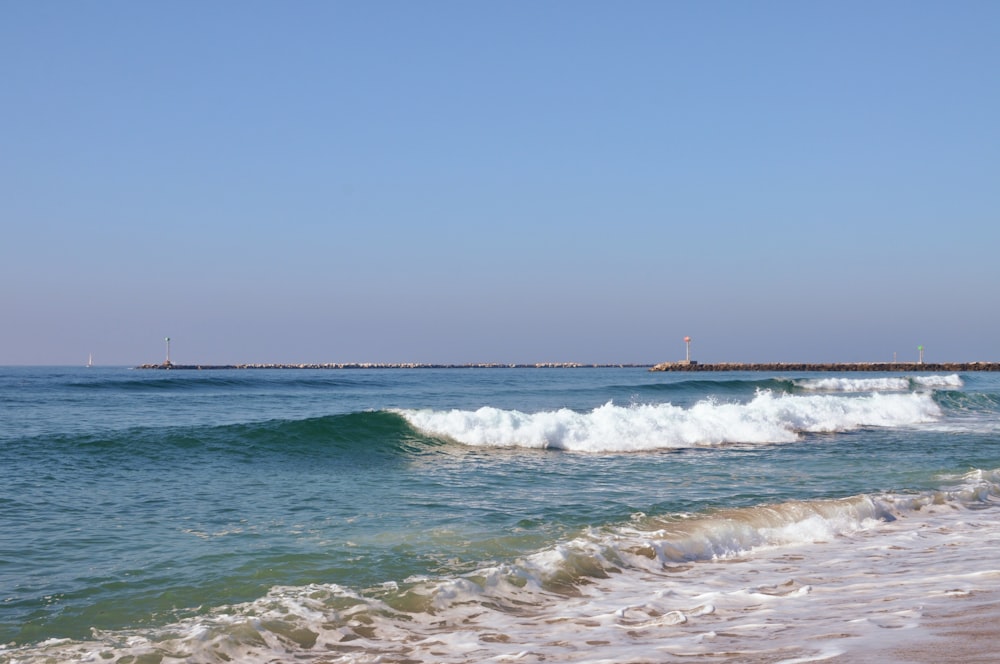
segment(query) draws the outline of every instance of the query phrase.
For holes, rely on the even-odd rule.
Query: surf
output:
[[[531,413],[485,406],[475,410],[395,410],[413,427],[429,435],[447,438],[469,446],[492,447],[518,447],[596,453],[642,452],[735,444],[773,444],[797,442],[804,434],[846,432],[868,427],[901,427],[936,421],[942,417],[941,409],[930,395],[924,393],[890,394],[875,393],[861,396],[795,395],[759,391],[749,402],[723,402],[713,398],[702,400],[689,407],[676,406],[669,403],[620,406],[610,402],[586,412],[564,409]]]
[[[93,631],[91,639],[50,639],[30,646],[0,645],[0,658],[25,664],[54,660],[162,661],[172,658],[203,662],[290,662],[294,661],[375,662],[390,659],[453,662],[536,658],[564,662],[586,659],[641,658],[653,648],[664,656],[706,656],[723,651],[735,658],[796,652],[831,655],[846,652],[845,643],[855,645],[919,625],[920,616],[911,606],[935,606],[972,593],[977,576],[960,573],[972,561],[984,561],[993,555],[993,541],[959,526],[970,517],[987,526],[1000,523],[994,508],[1000,495],[1000,470],[976,470],[961,475],[941,476],[938,489],[911,493],[862,494],[845,498],[785,502],[692,514],[634,515],[627,522],[583,529],[577,536],[508,562],[486,563],[464,574],[420,575],[360,589],[333,583],[273,586],[265,595],[247,602],[217,606],[162,627]],[[878,601],[878,620],[858,619],[858,607]],[[938,566],[933,574],[910,563],[915,556],[933,557]],[[808,609],[818,590],[824,611]],[[953,555],[956,542],[962,542],[963,556]],[[765,623],[776,627],[754,638]]]
[[[832,377],[801,379],[792,381],[796,388],[806,391],[833,392],[871,392],[904,391],[919,389],[955,389],[960,388],[965,384],[958,374],[943,376],[939,375],[921,376],[889,376],[861,378],[849,377]]]

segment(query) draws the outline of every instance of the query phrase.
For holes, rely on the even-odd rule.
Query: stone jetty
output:
[[[680,361],[662,363],[652,366],[651,371],[684,372],[734,372],[738,371],[751,372],[959,372],[1000,371],[1000,362],[977,362],[909,363],[887,362],[847,363],[719,363],[703,364],[695,362]]]
[[[205,364],[185,365],[171,363],[149,364],[138,365],[135,369],[166,370],[222,370],[245,369],[450,369],[473,368],[643,368],[650,368],[653,364],[591,364],[571,362],[542,362],[527,364],[491,363],[443,364],[411,363],[307,363],[300,364],[262,363],[216,365]]]
[[[541,368],[645,368],[650,371],[679,372],[915,372],[959,372],[1000,371],[1000,362],[895,363],[891,362],[839,363],[704,363],[681,361],[655,364],[630,364],[626,363],[596,364],[571,362],[499,363],[434,364],[428,363],[301,363],[191,364],[158,363],[138,365],[135,369],[152,370],[219,370],[252,369],[398,369]]]

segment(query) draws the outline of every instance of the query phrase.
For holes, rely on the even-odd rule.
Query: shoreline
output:
[[[175,364],[171,363],[143,364],[133,368],[145,370],[221,370],[254,369],[469,369],[582,368],[645,368],[652,372],[903,372],[971,372],[1000,371],[1000,362],[942,362],[936,363],[892,362],[812,363],[714,363],[704,364],[682,361],[655,364],[550,362],[528,363],[472,363],[454,364],[422,363],[295,363],[195,364]]]
[[[725,371],[810,372],[937,372],[942,371],[961,372],[1000,371],[1000,362],[946,362],[930,363],[908,362],[862,362],[840,363],[721,363],[703,364],[682,361],[661,363],[653,366],[649,371],[677,371],[700,372]]]
[[[167,363],[138,365],[134,369],[171,370],[224,370],[247,369],[464,369],[487,368],[491,369],[556,368],[651,368],[655,365],[649,363],[643,364],[622,363],[596,364],[569,362],[541,362],[537,363],[466,363],[462,364],[432,363],[259,363],[215,365],[204,364],[182,365]]]

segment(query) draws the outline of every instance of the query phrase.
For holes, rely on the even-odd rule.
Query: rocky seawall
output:
[[[638,368],[651,368],[652,364],[591,364],[568,362],[544,362],[527,364],[493,363],[443,364],[407,363],[315,363],[292,364],[272,363],[261,364],[257,363],[243,364],[212,365],[208,364],[184,365],[168,363],[138,365],[135,369],[168,370],[222,370],[245,369],[418,369],[423,368],[438,369],[481,368],[623,368],[627,367]]]
[[[717,372],[730,371],[771,372],[955,372],[1000,371],[1000,362],[991,362],[898,363],[890,362],[880,363],[876,362],[862,363],[722,363],[702,364],[694,362],[667,362],[654,365],[649,371]]]
[[[646,368],[650,371],[688,372],[872,372],[955,372],[1000,371],[1000,362],[891,363],[719,363],[705,364],[681,361],[656,364],[595,364],[568,362],[546,362],[525,364],[495,363],[438,364],[416,363],[303,363],[297,364],[277,363],[217,364],[182,364],[164,363],[138,365],[135,369],[152,370],[223,370],[246,369],[395,369],[528,368]]]

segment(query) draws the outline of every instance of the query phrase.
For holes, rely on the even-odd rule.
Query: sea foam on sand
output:
[[[189,662],[275,662],[370,663],[392,661],[444,662],[658,662],[681,661],[758,663],[843,662],[993,662],[994,630],[1000,615],[1000,508],[997,504],[1000,471],[974,471],[937,491],[771,506],[696,517],[667,522],[636,514],[634,526],[589,533],[513,565],[498,565],[455,577],[407,579],[406,586],[364,592],[328,585],[274,588],[266,597],[241,605],[222,607],[162,630],[98,634],[94,642],[42,644],[28,652],[0,651],[0,660],[13,662],[133,660],[123,658],[181,657]],[[667,550],[665,542],[701,537],[703,530],[730,534],[740,523],[763,535],[736,535],[737,548]]]

